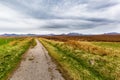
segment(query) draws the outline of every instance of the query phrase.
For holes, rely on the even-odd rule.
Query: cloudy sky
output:
[[[34,33],[38,34],[57,33],[57,34],[64,33],[75,32],[87,34],[98,34],[110,32],[120,32],[120,0],[0,0],[0,34],[5,33]]]

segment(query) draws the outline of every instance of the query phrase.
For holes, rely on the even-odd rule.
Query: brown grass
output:
[[[79,36],[64,36],[61,35],[57,36],[41,36],[44,38],[51,39],[52,40],[61,41],[65,42],[71,40],[85,41],[98,41],[111,42],[120,42],[120,35],[93,35]]]
[[[70,41],[64,43],[68,45],[69,45],[76,49],[81,49],[94,54],[98,54],[102,56],[110,55],[114,56],[112,55],[117,56],[119,53],[120,55],[120,51],[116,51],[112,49],[108,48],[103,48],[99,46],[97,46],[89,42],[81,41],[68,40]]]

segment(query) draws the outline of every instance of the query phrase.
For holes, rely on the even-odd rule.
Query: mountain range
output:
[[[1,34],[1,36],[54,36],[58,34],[10,34],[4,33],[6,34]],[[68,36],[76,36],[89,35],[94,35],[92,34],[86,34],[76,33],[72,32],[74,33],[61,34],[58,35],[62,35],[65,36],[63,35]],[[120,35],[120,33],[115,32],[111,32],[109,33],[99,34],[102,35]]]

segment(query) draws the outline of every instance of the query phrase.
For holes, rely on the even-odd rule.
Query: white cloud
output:
[[[17,16],[19,15],[20,17],[20,14],[15,12],[15,11],[1,4],[0,5],[0,19],[11,19],[19,17]]]
[[[29,30],[34,28],[33,25],[27,24],[30,23],[29,17],[25,15],[23,15],[20,13],[19,13],[16,11],[8,7],[1,4],[0,5],[0,30],[2,31],[6,31],[4,30],[9,31],[15,32],[13,31],[17,32],[18,30],[18,32],[24,30]]]
[[[69,32],[76,31],[74,32],[93,33],[100,33],[104,32],[115,31],[119,32],[120,28],[120,15],[119,17],[120,11],[120,0],[68,0],[55,0],[53,1],[47,0],[6,0],[4,1],[0,1],[1,2],[0,7],[0,30],[2,33],[8,31],[6,32],[25,33],[52,33],[53,32],[58,33]]]
[[[109,0],[88,0],[88,3],[81,4],[77,5],[69,6],[66,7],[66,4],[65,7],[63,3],[62,8],[60,7],[62,6],[56,6],[54,7],[52,12],[53,12],[54,15],[64,17],[84,17],[95,18],[99,18],[114,19],[118,19],[120,12],[120,1],[118,0],[115,1],[111,0],[107,1]],[[101,7],[103,7],[103,9],[98,9]],[[75,3],[71,3],[71,5],[73,4]],[[66,0],[65,3],[67,2]],[[108,8],[105,8],[106,7]]]

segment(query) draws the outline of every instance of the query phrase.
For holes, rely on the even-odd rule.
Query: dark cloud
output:
[[[118,22],[118,21],[106,19],[100,18],[84,18],[84,20],[95,22],[102,23],[111,23]]]

